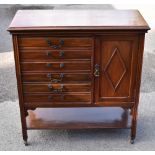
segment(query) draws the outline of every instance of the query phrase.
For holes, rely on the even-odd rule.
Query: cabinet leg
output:
[[[132,110],[132,118],[131,131],[130,143],[133,144],[134,144],[134,141],[136,137],[136,133],[137,123],[137,110],[138,109],[134,108]]]
[[[26,147],[28,144],[27,140],[28,140],[27,130],[25,129],[22,130],[23,138],[23,140]]]
[[[22,132],[23,140],[26,147],[28,144],[27,140],[28,140],[27,128],[26,123],[26,117],[28,114],[27,110],[24,110],[24,113],[21,114],[21,118],[22,128]]]
[[[27,146],[28,146],[28,144],[27,140],[24,140],[24,145]]]
[[[130,144],[134,144],[134,140],[136,139],[132,138],[130,140]]]
[[[131,132],[130,143],[133,144],[136,137],[136,121],[132,121]]]

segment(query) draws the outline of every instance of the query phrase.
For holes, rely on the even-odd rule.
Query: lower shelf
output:
[[[88,108],[38,108],[35,110],[28,110],[28,115],[26,119],[27,125],[27,129],[76,129],[97,128],[130,128],[131,124],[131,117],[128,110],[118,107],[90,107]]]

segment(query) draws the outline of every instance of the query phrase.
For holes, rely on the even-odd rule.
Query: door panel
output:
[[[134,36],[103,36],[97,39],[96,40],[96,46],[97,46],[95,59],[95,64],[99,64],[99,68],[100,76],[95,78],[95,90],[96,94],[95,97],[95,101],[96,103],[105,102],[111,102],[120,101],[124,102],[129,101],[133,101],[134,99],[134,81],[135,83],[134,75],[136,71],[136,57],[138,46],[137,48],[138,42],[138,37]]]

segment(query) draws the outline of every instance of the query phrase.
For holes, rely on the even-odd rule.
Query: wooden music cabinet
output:
[[[8,30],[12,34],[13,42],[17,81],[19,98],[19,102],[21,117],[23,138],[26,145],[27,143],[27,130],[36,129],[72,129],[95,128],[131,128],[131,143],[133,143],[136,135],[137,113],[139,98],[141,76],[144,42],[145,34],[150,28],[141,15],[137,10],[47,10],[19,10],[16,14]]]

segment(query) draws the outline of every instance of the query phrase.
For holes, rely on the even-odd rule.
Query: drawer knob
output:
[[[52,75],[53,74],[49,73],[48,72],[47,76],[51,81],[52,76]]]
[[[95,77],[99,77],[100,73],[99,68],[100,68],[98,63],[97,65],[96,63],[95,68],[94,75]]]
[[[64,40],[60,39],[62,40],[60,40],[58,45],[54,45],[51,40],[47,39],[46,40],[48,45],[52,48],[56,49],[60,49],[64,44]]]
[[[64,63],[61,63],[60,66],[60,68],[63,68],[64,67]]]
[[[54,89],[53,88],[51,84],[48,84],[48,87],[50,91]]]
[[[52,54],[51,51],[47,51],[46,54],[49,58]]]
[[[48,100],[51,100],[52,98],[52,96],[48,96]]]
[[[46,65],[47,67],[51,67],[53,65],[51,63],[47,63]]]
[[[60,79],[52,78],[52,74],[50,73],[48,73],[47,76],[51,81],[53,83],[55,83],[62,82],[62,81],[64,77],[64,73],[62,73],[58,76],[61,78],[58,78]]]
[[[60,57],[64,57],[65,52],[64,51],[60,51],[59,54]]]

